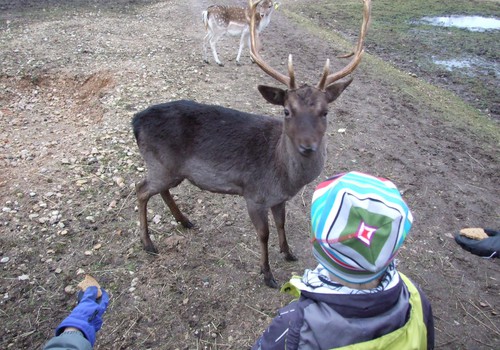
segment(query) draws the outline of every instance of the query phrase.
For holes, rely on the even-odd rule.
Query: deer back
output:
[[[165,177],[169,179],[187,179],[199,187],[213,192],[237,194],[274,204],[290,198],[298,192],[302,186],[318,176],[323,166],[326,147],[322,138],[325,131],[320,132],[321,140],[317,142],[320,151],[304,155],[294,139],[302,127],[290,125],[296,121],[287,120],[283,121],[276,118],[247,113],[218,106],[201,104],[191,101],[175,101],[153,106],[135,115],[132,122],[135,136],[141,153],[147,165],[151,177],[158,181]]]
[[[227,108],[201,104],[191,101],[176,101],[150,107],[133,118],[133,127],[139,148],[149,168],[154,167],[161,167],[171,174],[175,173],[177,177],[187,178],[201,188],[217,192],[242,194],[245,187],[271,163],[282,129],[282,122],[276,119],[242,112]]]

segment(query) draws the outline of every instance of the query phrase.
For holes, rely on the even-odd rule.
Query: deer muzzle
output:
[[[318,147],[316,143],[311,143],[313,144],[300,144],[299,146],[299,150],[300,154],[304,156],[308,156],[315,152],[316,152]]]

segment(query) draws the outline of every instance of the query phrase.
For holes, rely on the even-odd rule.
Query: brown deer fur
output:
[[[137,143],[148,169],[147,177],[136,186],[139,207],[141,238],[145,250],[151,253],[158,253],[149,236],[147,222],[147,203],[150,197],[160,193],[176,220],[186,227],[193,227],[192,223],[180,212],[169,191],[185,179],[202,189],[214,192],[239,195],[244,197],[251,220],[256,229],[261,248],[261,258],[260,267],[267,285],[273,287],[277,285],[270,268],[268,254],[268,240],[269,236],[268,213],[270,208],[277,227],[280,249],[288,260],[297,260],[288,246],[285,234],[285,203],[295,195],[302,187],[315,179],[323,169],[326,153],[326,140],[324,136],[327,126],[328,104],[336,99],[352,81],[348,80],[331,85],[323,91],[307,85],[295,90],[289,90],[259,85],[259,91],[268,102],[283,106],[285,110],[284,121],[271,117],[251,114],[218,106],[201,104],[191,101],[176,101],[153,106],[135,115],[132,124]]]

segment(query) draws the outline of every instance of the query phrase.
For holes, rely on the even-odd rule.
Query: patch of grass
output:
[[[419,21],[425,16],[466,15],[477,15],[489,17],[500,17],[500,8],[497,1],[469,1],[461,0],[455,1],[447,0],[443,1],[423,0],[408,1],[398,0],[372,0],[372,10],[371,23],[366,43],[367,51],[392,62],[401,69],[414,73],[428,81],[454,92],[467,102],[496,118],[500,118],[500,104],[497,97],[500,86],[498,78],[499,71],[500,31],[482,32],[473,32],[462,29],[432,26]],[[330,1],[320,0],[307,3],[307,7],[302,4],[291,5],[282,10],[288,15],[300,16],[311,21],[312,25],[342,33],[351,38],[357,37],[362,17],[362,0]],[[455,60],[464,61],[470,64],[469,68],[448,70],[445,66],[435,64],[436,60]]]
[[[500,132],[497,123],[475,108],[467,103],[451,92],[430,84],[423,80],[412,76],[396,68],[390,63],[376,56],[365,53],[363,60],[363,64],[366,74],[393,87],[396,93],[408,99],[416,106],[425,104],[427,108],[434,111],[436,117],[444,120],[462,128],[466,128],[480,137],[487,139],[498,145],[500,141]],[[352,42],[326,28],[318,26],[316,22],[296,13],[285,10],[287,17],[294,21],[304,29],[325,40],[333,41],[336,46],[344,50],[352,50]],[[359,10],[359,1],[355,1],[358,3],[357,9]]]

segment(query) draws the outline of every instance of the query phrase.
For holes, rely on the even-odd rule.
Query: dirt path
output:
[[[47,1],[45,11],[32,4],[35,13],[4,6],[0,18],[0,91],[0,165],[5,169],[0,178],[0,202],[1,313],[0,348],[39,348],[51,335],[56,324],[75,303],[73,290],[84,271],[94,274],[113,296],[96,349],[244,349],[250,347],[280,307],[291,299],[265,287],[258,271],[259,247],[242,198],[209,194],[185,183],[175,190],[181,207],[197,226],[187,231],[174,223],[159,197],[151,200],[149,217],[160,256],[151,258],[142,249],[138,236],[134,183],[144,176],[144,166],[138,154],[129,123],[133,114],[152,104],[182,98],[281,117],[281,109],[264,102],[255,87],[259,84],[278,85],[251,63],[247,51],[242,57],[242,66],[235,65],[238,39],[221,41],[219,55],[226,67],[202,63],[201,43],[204,33],[198,17],[209,1],[154,1],[144,6],[123,0],[108,8],[96,5],[62,7],[55,1]],[[324,174],[287,204],[288,239],[300,261],[292,263],[283,261],[274,230],[270,240],[271,267],[280,283],[314,265],[308,245],[310,199],[315,184],[328,175],[355,169],[391,178],[402,189],[415,218],[414,228],[399,258],[400,269],[421,285],[434,305],[438,349],[494,349],[500,347],[499,292],[500,270],[497,261],[483,260],[460,249],[451,238],[461,227],[499,227],[499,165],[497,140],[487,139],[444,119],[427,101],[425,91],[420,95],[407,93],[405,80],[381,74],[369,58],[360,67],[351,86],[331,108],[329,119],[329,158]],[[286,56],[293,52],[298,82],[316,84],[325,61],[342,51],[334,44],[301,28],[279,10],[262,36],[265,48],[261,54],[284,73]],[[333,59],[334,69],[343,64]]]

